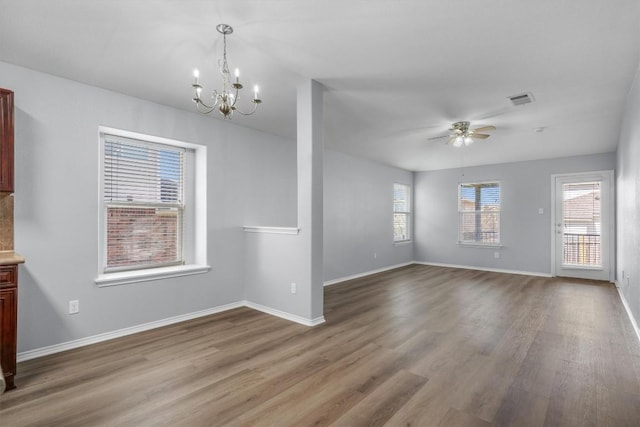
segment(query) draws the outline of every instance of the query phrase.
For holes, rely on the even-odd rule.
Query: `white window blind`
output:
[[[184,209],[184,149],[179,147],[136,140],[127,138],[104,135],[103,196],[106,230],[106,249],[104,267],[105,271],[126,270],[183,264],[182,244]]]
[[[567,183],[562,185],[563,197],[563,216],[562,220],[564,225],[563,238],[563,265],[574,265],[596,267],[602,267],[601,246],[601,182],[582,182],[578,183]]]
[[[467,183],[459,185],[459,243],[484,244],[500,244],[500,208],[501,204],[500,195],[500,182],[485,182],[483,183]]]
[[[394,184],[393,197],[393,218],[394,242],[399,242],[408,241],[411,239],[410,232],[410,215],[411,211],[410,200],[410,186],[402,184]]]

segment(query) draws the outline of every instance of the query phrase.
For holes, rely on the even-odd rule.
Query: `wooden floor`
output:
[[[333,425],[340,426],[486,426],[490,425],[537,426],[640,426],[640,345],[612,284],[566,279],[555,279],[415,265],[325,288],[325,325],[309,328],[245,308],[238,309],[18,364],[17,388],[0,398],[0,426],[154,426],[159,425],[204,426],[232,425],[289,426]]]

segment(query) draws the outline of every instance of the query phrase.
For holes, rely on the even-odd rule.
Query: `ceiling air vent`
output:
[[[534,100],[533,95],[530,93],[522,93],[524,94],[513,95],[515,96],[510,96],[509,98],[514,105],[515,106],[523,105],[525,104],[532,103]]]

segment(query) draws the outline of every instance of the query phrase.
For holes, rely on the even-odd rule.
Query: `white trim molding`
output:
[[[280,234],[286,234],[295,235],[299,234],[300,229],[295,227],[282,227],[260,226],[243,226],[243,232],[259,233]]]
[[[53,354],[86,346],[166,326],[238,308],[245,307],[252,309],[310,327],[325,323],[324,315],[314,319],[309,319],[257,304],[245,300],[219,306],[212,308],[147,323],[100,334],[49,346],[22,352],[17,355],[17,362],[21,362]]]
[[[621,300],[635,332],[639,341],[640,341],[640,328],[623,293],[619,283],[616,279],[615,285],[617,292]]]
[[[169,325],[238,308],[245,306],[243,301],[223,305],[212,308],[164,319],[101,334],[40,348],[19,353],[16,361],[20,362],[61,352],[102,342]]]
[[[501,244],[494,244],[488,243],[484,244],[480,243],[468,243],[459,241],[458,240],[457,245],[461,247],[476,248],[501,248],[505,247]]]
[[[104,152],[105,136],[117,138],[125,138],[183,148],[189,152],[185,159],[185,167],[193,173],[187,173],[185,177],[185,197],[192,201],[188,203],[188,209],[192,212],[187,220],[192,225],[185,228],[183,238],[184,243],[185,265],[167,267],[147,268],[117,272],[105,273],[106,257],[106,222],[103,212],[99,216],[98,237],[98,272],[95,282],[98,287],[118,285],[182,276],[205,273],[209,271],[207,252],[207,147],[203,145],[119,129],[98,125],[99,155],[98,181],[99,187],[96,193],[101,212],[105,203],[102,198],[104,175]]]
[[[307,326],[316,326],[325,322],[324,316],[321,316],[314,319],[310,319],[272,308],[248,301],[244,301],[245,306],[265,313]]]
[[[98,287],[111,286],[148,281],[176,277],[180,277],[190,275],[207,273],[211,267],[207,265],[182,265],[184,266],[163,267],[148,269],[127,271],[101,274],[94,280]]]
[[[486,267],[470,266],[453,264],[437,263],[427,262],[420,262],[416,261],[415,263],[418,264],[431,266],[444,267],[464,269],[494,272],[512,274],[525,275],[541,277],[552,277],[551,273],[532,272],[516,270],[512,270],[492,268]]]
[[[549,223],[550,227],[550,239],[551,244],[550,251],[550,268],[552,277],[556,277],[558,268],[557,261],[557,256],[556,227],[557,203],[557,188],[558,180],[567,179],[569,183],[574,177],[577,181],[584,180],[598,180],[604,177],[609,183],[608,193],[609,197],[608,203],[609,207],[607,214],[609,224],[608,228],[609,242],[608,244],[609,248],[608,253],[602,253],[602,260],[608,259],[608,278],[595,280],[607,280],[612,283],[614,283],[616,259],[615,248],[615,241],[616,237],[615,230],[615,175],[614,170],[599,170],[597,171],[592,171],[568,173],[551,174],[551,200],[550,219]],[[587,275],[581,278],[589,279],[594,277]],[[581,277],[579,275],[575,275],[576,279]],[[581,268],[582,271],[588,271],[584,268]],[[601,213],[605,216],[605,211]]]
[[[417,263],[412,261],[410,262],[402,263],[364,272],[352,275],[330,280],[324,282],[324,286],[329,286],[340,283],[346,281],[368,276],[370,275],[379,273],[398,268]]]

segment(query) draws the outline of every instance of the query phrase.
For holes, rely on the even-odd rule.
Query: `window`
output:
[[[106,250],[105,271],[145,268],[180,264],[184,263],[182,245],[184,210],[184,148],[108,136],[104,139],[104,170],[103,191],[106,227]]]
[[[485,182],[483,183],[467,183],[459,185],[459,243],[465,244],[481,244],[496,245],[500,244],[500,182]]]
[[[563,265],[576,266],[602,267],[601,244],[602,236],[601,193],[602,181],[590,182],[575,182],[562,184],[562,224],[564,224],[563,239]]]
[[[196,165],[206,166],[206,152],[204,147],[186,143],[115,130],[101,131],[101,186],[100,190],[101,216],[100,271],[96,283],[101,284],[117,284],[206,271],[206,245],[199,236],[201,230],[206,230],[206,190],[206,173],[195,173]]]
[[[394,243],[407,242],[411,240],[410,217],[411,210],[410,201],[410,186],[402,184],[394,184],[393,197],[393,217]]]

